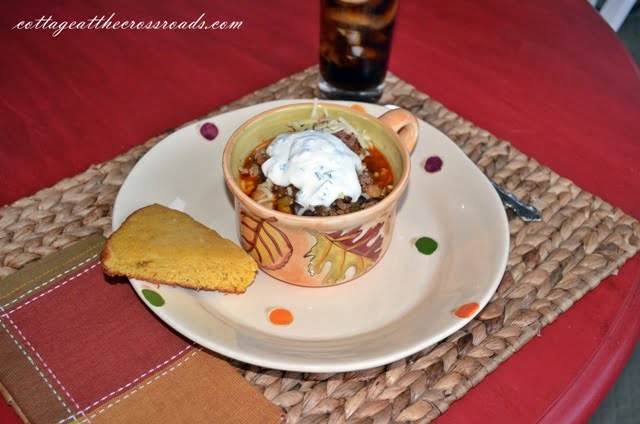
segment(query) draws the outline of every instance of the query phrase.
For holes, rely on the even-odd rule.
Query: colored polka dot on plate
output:
[[[205,122],[200,128],[200,133],[205,139],[210,140],[214,140],[217,136],[219,132],[219,131],[216,125],[210,122]]]
[[[417,250],[421,253],[426,255],[430,255],[436,251],[438,247],[438,243],[431,238],[427,237],[420,237],[415,243]]]
[[[293,314],[288,310],[284,308],[275,308],[269,311],[268,317],[270,322],[275,325],[279,325],[284,326],[288,325],[292,323],[294,319]]]
[[[426,160],[424,168],[427,172],[432,173],[434,173],[440,171],[443,165],[443,163],[442,159],[438,156],[431,156]]]
[[[165,303],[165,301],[162,296],[158,293],[152,290],[148,289],[144,289],[143,288],[142,293],[144,297],[150,304],[154,306],[159,307],[163,306]]]
[[[475,314],[481,306],[477,303],[473,302],[462,305],[456,309],[454,313],[457,317],[462,318],[469,318]]]

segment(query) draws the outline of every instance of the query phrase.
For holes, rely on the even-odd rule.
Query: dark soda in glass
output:
[[[321,0],[320,72],[320,90],[327,97],[333,99],[348,99],[368,101],[377,101],[381,96],[390,54],[393,29],[398,6],[398,0]]]

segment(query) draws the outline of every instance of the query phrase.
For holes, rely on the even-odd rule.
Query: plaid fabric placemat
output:
[[[517,151],[507,142],[470,123],[392,74],[387,77],[388,87],[380,103],[397,103],[445,133],[491,178],[542,212],[543,221],[530,223],[510,218],[510,253],[507,268],[498,290],[487,307],[468,325],[436,345],[387,366],[350,373],[326,374],[307,374],[264,369],[231,361],[239,373],[269,400],[286,411],[286,422],[341,422],[371,419],[375,422],[428,422],[443,412],[554,319],[636,253],[640,247],[640,222]],[[0,276],[9,275],[26,264],[94,234],[109,234],[111,223],[110,210],[118,190],[136,161],[166,133],[120,156],[0,210]],[[57,416],[70,417],[76,410],[93,415],[106,401],[114,411],[126,403],[98,399],[130,382],[135,373],[122,364],[111,381],[87,384],[90,367],[78,353],[67,357],[46,348],[48,342],[59,344],[66,333],[56,334],[53,324],[42,322],[45,331],[24,316],[39,304],[34,299],[52,289],[33,288],[22,299],[4,307],[1,320],[8,338],[2,348],[20,351],[10,361],[21,361],[29,370],[23,375],[2,372],[0,379],[23,410],[46,410],[49,404],[58,408]],[[93,359],[115,348],[99,339],[99,332],[110,331],[109,337],[138,338],[126,345],[134,355],[150,354],[149,370],[174,356],[171,363],[190,357],[218,359],[195,349],[160,324],[145,310],[127,285],[105,284],[94,294],[106,300],[85,305],[81,299],[88,291],[75,292],[73,301],[63,295],[97,271],[93,269],[47,294],[49,313],[79,327],[76,339],[64,341]],[[208,116],[269,100],[318,97],[316,66],[255,92],[212,113]],[[142,333],[138,325],[114,326],[120,313],[127,317],[137,308],[147,314],[148,326],[153,326],[154,338]],[[90,312],[100,312],[106,327],[97,331],[90,329]],[[3,296],[16,296],[16,282],[9,279],[0,282]],[[123,305],[107,306],[115,295],[127,291],[129,298]],[[40,381],[41,390],[31,397],[26,378]],[[156,338],[164,334],[175,339],[158,347]],[[40,357],[25,358],[25,352],[38,352]],[[146,376],[130,384],[140,385]],[[58,278],[55,270],[48,278]],[[103,367],[96,358],[96,369]],[[118,392],[108,399],[126,394]]]
[[[268,401],[223,359],[194,345],[165,326],[138,300],[127,280],[104,277],[98,258],[105,240],[102,236],[92,236],[70,247],[34,263],[4,280],[0,286],[0,358],[0,380],[25,420],[35,423],[103,422],[118,423],[204,422],[219,423],[280,423],[281,410]]]

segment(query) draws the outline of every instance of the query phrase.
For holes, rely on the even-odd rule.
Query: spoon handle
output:
[[[532,221],[541,221],[541,216],[537,208],[529,204],[524,203],[511,193],[506,191],[493,181],[490,181],[498,193],[501,200],[504,205],[514,211],[518,217],[527,222]]]

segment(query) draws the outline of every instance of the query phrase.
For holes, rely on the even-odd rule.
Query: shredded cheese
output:
[[[346,120],[342,116],[337,119],[331,118],[327,109],[319,106],[315,98],[310,118],[288,122],[288,126],[295,131],[316,130],[326,132],[333,134],[342,131],[355,136],[358,142],[363,149],[369,149],[372,145],[371,139],[364,130],[360,131],[354,127]],[[318,110],[321,110],[324,116],[318,119]]]

